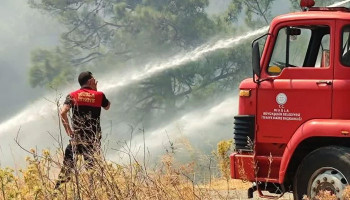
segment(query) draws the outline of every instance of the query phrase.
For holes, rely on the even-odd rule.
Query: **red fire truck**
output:
[[[303,195],[314,197],[321,191],[327,190],[342,200],[342,193],[350,181],[350,9],[342,7],[312,7],[315,2],[308,0],[302,0],[301,5],[304,11],[284,15],[276,17],[271,23],[268,33],[254,41],[252,45],[252,53],[253,77],[242,81],[240,85],[239,98],[239,110],[234,122],[234,129],[235,151],[230,157],[231,165],[231,178],[253,182],[254,186],[247,191],[250,198],[255,190],[259,191],[260,196],[265,196],[263,191],[279,194],[286,192],[293,192],[295,199],[302,199]]]

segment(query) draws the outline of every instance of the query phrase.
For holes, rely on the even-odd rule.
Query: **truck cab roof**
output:
[[[300,20],[304,21],[313,20],[350,20],[350,10],[349,8],[341,7],[313,7],[315,8],[311,8],[307,11],[291,13],[278,16],[272,20],[271,26],[275,26],[283,22],[299,21]]]

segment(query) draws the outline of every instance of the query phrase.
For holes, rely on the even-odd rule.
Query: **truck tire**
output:
[[[319,191],[327,190],[336,195],[338,199],[342,199],[342,193],[347,185],[349,184],[350,176],[350,149],[345,147],[333,146],[328,146],[326,147],[322,147],[313,151],[304,158],[298,168],[296,173],[294,177],[293,189],[294,199],[299,200],[303,199],[303,196],[306,195],[311,199],[317,195]]]

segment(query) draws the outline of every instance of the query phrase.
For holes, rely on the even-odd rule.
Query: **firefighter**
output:
[[[75,164],[76,155],[82,155],[84,158],[86,168],[90,169],[94,166],[95,156],[99,154],[101,145],[100,143],[101,137],[100,115],[101,111],[101,107],[107,110],[110,108],[110,103],[103,92],[97,91],[97,82],[90,71],[80,73],[78,80],[81,88],[71,93],[67,96],[60,114],[62,122],[66,132],[71,139],[65,150],[63,165],[54,189],[58,189],[61,184],[70,180],[70,176]],[[70,126],[68,118],[68,113],[72,108],[72,116],[71,121],[72,127]]]

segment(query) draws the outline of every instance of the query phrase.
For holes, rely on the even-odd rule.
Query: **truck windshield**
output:
[[[280,29],[278,33],[274,48],[270,62],[268,68],[268,73],[271,75],[279,75],[284,68],[293,67],[329,67],[329,37],[330,30],[328,26],[302,26],[298,27],[285,27]]]

